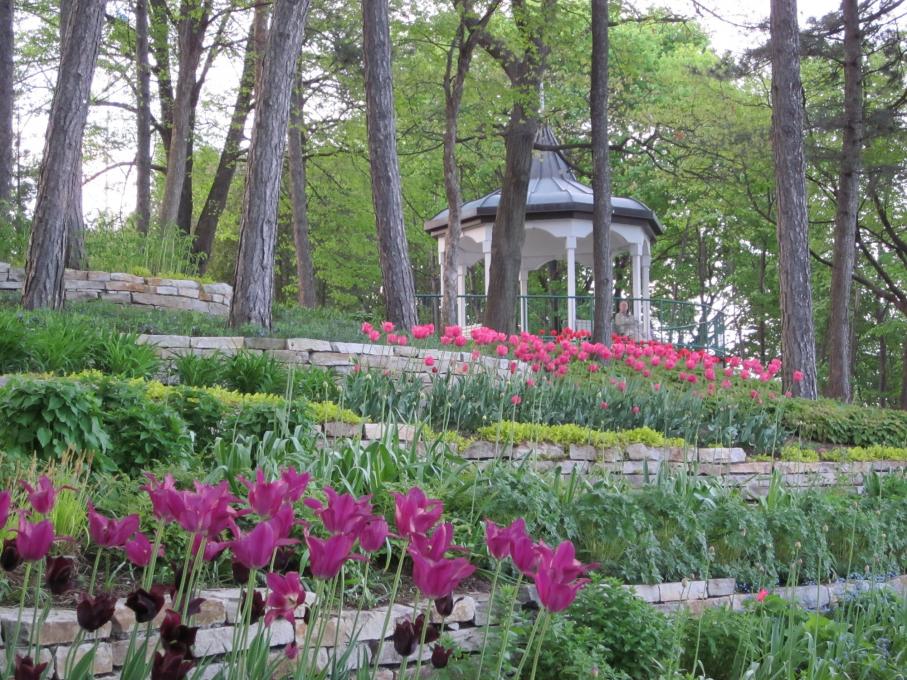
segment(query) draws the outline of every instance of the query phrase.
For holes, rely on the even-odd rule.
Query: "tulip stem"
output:
[[[549,624],[552,617],[550,613],[546,611],[540,616],[544,616],[544,620],[541,631],[539,635],[530,676],[530,680],[535,680],[541,649],[546,636]]]
[[[88,593],[90,597],[94,597],[94,591],[97,574],[102,551],[99,547],[94,560],[90,579],[89,584],[89,589]]]
[[[520,588],[522,584],[523,576],[521,572],[516,583],[514,596],[511,600],[507,616],[505,622],[504,632],[502,636],[502,644],[499,659],[497,673],[495,677],[499,678],[502,677],[502,672],[507,645],[509,644],[509,635],[513,619],[514,609],[516,601],[519,596]]]
[[[427,631],[430,625],[432,603],[430,598],[427,598],[427,603],[426,608],[423,614],[423,621],[420,633],[420,642],[417,654],[417,660],[415,672],[415,676],[417,679],[421,678],[421,669],[423,657],[423,653]]]
[[[26,597],[31,573],[32,563],[28,562],[26,565],[22,587],[20,595],[20,599],[15,630],[12,639],[14,642],[11,644],[7,641],[6,653],[7,651],[7,670],[13,668],[16,650],[16,644],[18,644],[19,635],[21,630],[22,614],[25,607]]]
[[[544,612],[540,612],[536,617],[534,622],[521,660],[518,666],[514,677],[519,678],[531,651],[534,642],[537,635],[540,623],[545,616]]]
[[[41,590],[41,583],[43,575],[44,560],[38,562],[37,574],[34,589],[34,598],[32,622],[29,639],[29,648],[33,645],[35,649],[33,658],[38,660],[40,651],[39,644],[39,631],[42,626],[38,618],[38,612]]]
[[[370,678],[370,680],[374,680],[380,665],[381,656],[396,597],[399,587],[406,555],[406,542],[402,547],[399,561],[387,607],[387,611],[383,623],[380,637],[375,657],[375,661]]]
[[[503,561],[498,560],[492,583],[489,600],[488,609],[488,619],[485,626],[481,656],[476,677],[481,679],[481,674],[483,667],[486,654],[492,613],[494,610],[494,602],[498,580],[502,569]]]
[[[156,563],[158,558],[161,545],[164,528],[164,522],[160,519],[156,532],[149,563],[146,567],[143,575],[142,586],[146,591],[150,592],[153,582],[154,573],[156,568]]]

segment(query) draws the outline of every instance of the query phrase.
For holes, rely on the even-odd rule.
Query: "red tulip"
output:
[[[192,659],[192,647],[195,642],[198,627],[189,627],[182,624],[180,615],[176,611],[168,610],[165,615],[160,627],[160,635],[161,643],[167,653],[179,654],[184,659]]]
[[[19,524],[16,537],[16,546],[22,561],[38,561],[46,556],[54,539],[53,526],[49,519],[33,524],[25,520],[24,516],[20,516]]]
[[[139,517],[136,513],[119,520],[108,518],[96,512],[92,502],[88,501],[88,525],[90,538],[101,547],[120,548],[137,532],[139,524]]]
[[[186,660],[180,652],[166,651],[165,653],[155,652],[151,673],[151,680],[183,680],[194,666],[194,662],[190,660]]]
[[[5,539],[3,542],[2,551],[0,551],[0,565],[5,571],[9,572],[15,570],[23,561],[16,544],[16,538],[11,539]]]
[[[64,595],[72,586],[72,582],[74,574],[74,560],[66,557],[46,557],[45,582],[51,592],[56,595]]]
[[[153,620],[164,606],[164,597],[160,590],[152,588],[150,592],[140,588],[128,595],[125,602],[126,606],[135,612],[136,623],[145,623]]]

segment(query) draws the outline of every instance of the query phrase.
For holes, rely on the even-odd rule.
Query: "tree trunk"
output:
[[[899,408],[903,410],[907,410],[907,339],[906,337],[903,343],[902,364],[902,376],[900,397],[899,404]]]
[[[269,7],[265,5],[256,6],[253,20],[246,43],[242,74],[227,134],[212,184],[196,225],[192,251],[199,256],[199,270],[202,274],[206,271],[213,249],[214,239],[218,223],[226,204],[230,188],[240,154],[240,148],[248,115],[251,110],[255,83],[256,63],[261,61],[267,36],[267,27]]]
[[[14,129],[13,125],[14,107],[14,44],[13,29],[14,15],[13,0],[0,0],[0,222],[12,213],[12,191],[14,159]]]
[[[183,194],[189,148],[189,141],[192,130],[193,110],[192,103],[197,73],[204,47],[203,40],[208,20],[207,13],[200,8],[190,7],[188,1],[181,2],[180,18],[177,25],[178,33],[178,79],[172,102],[172,116],[164,191],[160,208],[159,221],[161,225],[179,224],[180,216],[180,205]]]
[[[608,0],[592,0],[592,41],[591,89],[590,93],[593,164],[593,273],[594,279],[593,342],[610,344],[611,338],[612,304],[612,269],[610,235],[611,225],[611,188],[609,154],[608,115],[608,61],[609,39],[608,31],[609,15]]]
[[[309,225],[307,209],[306,182],[305,133],[303,109],[304,105],[301,77],[298,77],[293,90],[288,131],[288,153],[292,210],[292,224],[295,249],[298,284],[297,300],[301,307],[312,308],[317,305],[314,273],[309,236]]]
[[[230,323],[234,327],[250,323],[270,328],[273,293],[273,272],[277,230],[277,210],[291,96],[298,57],[301,49],[309,0],[276,0],[262,66],[260,85],[248,158],[248,173],[243,203]]]
[[[388,0],[362,0],[363,24],[363,46],[368,140],[373,203],[375,212],[380,262],[387,320],[409,330],[416,323],[415,294],[404,223],[400,174],[396,146],[396,131],[391,63],[391,53],[388,8]]]
[[[772,140],[777,200],[777,233],[779,244],[779,267],[781,298],[783,385],[795,395],[812,399],[817,396],[816,381],[815,338],[812,311],[803,131],[804,112],[802,87],[800,79],[799,37],[797,21],[796,0],[771,0],[772,114]],[[802,372],[802,380],[793,380],[796,371]]]
[[[529,114],[519,99],[513,104],[505,145],[505,171],[499,204],[492,232],[491,259],[489,282],[489,293],[487,297],[484,324],[489,327],[502,332],[511,333],[515,332],[515,311],[519,294],[519,275],[522,249],[525,238],[525,216],[533,146],[539,123],[536,112]]]
[[[77,164],[71,176],[71,184],[69,196],[69,204],[64,218],[67,235],[65,266],[71,269],[85,269],[87,257],[85,252],[84,237],[85,226],[82,208],[82,145],[80,137],[78,143]],[[68,13],[72,8],[73,4],[72,0],[62,0],[60,4],[61,9],[60,34],[61,54]]]
[[[835,223],[834,250],[830,296],[830,315],[828,325],[829,375],[825,395],[847,401],[851,401],[850,339],[851,315],[850,300],[855,259],[857,219],[863,129],[862,56],[862,39],[859,21],[857,0],[841,0],[844,23],[844,99],[842,148],[839,169]]]
[[[60,308],[64,301],[63,276],[68,242],[65,219],[70,207],[73,177],[79,165],[81,141],[87,114],[91,83],[100,43],[104,14],[105,0],[72,0],[65,24],[57,81],[50,110],[36,198],[32,232],[29,245],[22,305],[28,309],[44,307]]]
[[[136,166],[136,228],[140,233],[147,234],[150,222],[151,206],[151,131],[149,45],[148,7],[147,0],[136,0],[135,6],[136,26],[137,111],[136,115],[137,137]]]
[[[159,130],[165,154],[169,156],[173,124],[173,102],[174,98],[170,60],[168,11],[166,0],[150,0],[150,17],[151,21],[149,28],[150,50],[154,57],[154,64],[152,70],[156,77],[158,88],[158,97],[160,105]]]

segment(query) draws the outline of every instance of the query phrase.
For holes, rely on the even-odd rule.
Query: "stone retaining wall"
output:
[[[481,355],[473,359],[471,352],[449,351],[403,346],[396,346],[351,342],[336,342],[306,338],[282,338],[233,336],[211,337],[167,335],[140,335],[139,342],[154,346],[161,358],[170,358],[186,354],[209,355],[215,352],[233,354],[243,351],[266,354],[281,362],[289,364],[318,366],[342,373],[351,371],[354,367],[383,369],[396,373],[414,373],[427,378],[436,373],[462,373],[478,369],[495,371],[504,376],[509,375],[509,360]],[[425,364],[426,357],[431,357],[431,366]]]
[[[479,440],[471,442],[460,455],[484,468],[501,459],[527,462],[539,471],[559,470],[565,476],[575,473],[620,478],[635,486],[653,481],[662,466],[674,472],[682,471],[693,476],[720,478],[724,484],[741,488],[747,496],[753,498],[765,496],[768,492],[774,473],[778,473],[785,486],[792,489],[838,486],[851,487],[858,492],[862,491],[865,475],[874,474],[907,473],[907,461],[837,462],[750,461],[742,448],[702,448],[656,447],[638,443],[619,448],[598,449],[590,445],[562,445],[546,442],[522,442],[514,445]],[[417,436],[417,428],[411,425],[324,423],[320,431],[329,439],[350,438],[369,443],[389,434],[407,443]]]
[[[232,296],[232,287],[224,283],[213,283],[203,284],[190,280],[144,277],[123,273],[113,273],[65,269],[64,283],[66,300],[104,300],[110,302],[164,309],[187,310],[223,316],[228,315]],[[23,269],[0,262],[0,291],[20,292],[24,286],[25,274]]]
[[[383,607],[358,613],[353,611],[328,619],[316,658],[318,665],[323,668],[335,652],[342,654],[353,643],[356,651],[350,657],[350,668],[378,662],[380,680],[393,680],[403,659],[396,653],[390,640],[386,639],[379,659],[375,659],[387,609]],[[225,656],[233,649],[233,635],[239,600],[239,589],[202,590],[199,595],[206,599],[191,624],[199,627],[193,651],[200,662],[208,664],[201,680],[211,678],[222,669]],[[649,585],[625,585],[639,597],[665,613],[686,609],[695,615],[708,607],[726,606],[741,611],[746,601],[756,597],[750,593],[737,593],[732,577]],[[76,660],[98,642],[93,672],[96,678],[113,679],[118,677],[126,659],[130,636],[136,624],[133,612],[119,600],[112,621],[81,642],[75,656]],[[828,584],[775,588],[771,592],[811,610],[824,610],[851,595],[877,588],[889,589],[907,596],[907,575],[884,581],[845,581]],[[488,593],[472,593],[456,597],[453,611],[444,621],[445,630],[460,650],[474,653],[481,649],[485,626],[489,624]],[[65,679],[64,664],[80,632],[74,610],[55,609],[50,611],[37,634],[40,651],[36,663],[48,662],[61,679]],[[272,656],[282,659],[284,647],[294,641],[302,647],[306,634],[303,605],[297,609],[295,625],[279,619],[270,626]],[[17,609],[0,607],[0,658],[4,657],[4,644],[9,644],[17,627]],[[396,620],[412,616],[412,606],[393,605],[388,636]],[[19,644],[24,646],[29,638],[32,624],[27,612],[19,630]],[[533,587],[529,586],[522,591],[521,601],[538,600]],[[163,611],[152,624],[152,639],[163,617]],[[423,660],[429,660],[431,652],[427,646]],[[315,600],[311,592],[306,598],[309,605]],[[253,637],[261,624],[256,624],[249,638]],[[433,621],[440,622],[441,618],[433,611]],[[408,658],[409,663],[416,660],[414,655]]]

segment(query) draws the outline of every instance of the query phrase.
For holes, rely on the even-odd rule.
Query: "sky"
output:
[[[99,125],[120,130],[119,143],[113,148],[99,150],[104,157],[86,163],[84,170],[85,183],[83,189],[83,206],[87,220],[91,223],[102,213],[109,213],[117,222],[126,218],[134,208],[135,188],[135,175],[131,168],[121,166],[95,176],[109,166],[130,161],[135,153],[131,143],[134,124],[128,114],[107,109],[92,109],[91,120]],[[765,37],[755,27],[768,17],[769,0],[646,0],[650,7],[666,7],[681,15],[695,18],[706,29],[718,53],[728,52],[740,56],[747,49],[764,41]],[[47,114],[29,118],[23,131],[23,146],[34,156],[41,154]],[[232,64],[213,69],[206,84],[206,91],[219,93],[232,92],[238,77]],[[808,18],[824,15],[840,6],[840,0],[799,0],[798,5],[801,26],[806,26]],[[222,139],[221,135],[209,128],[212,138]],[[96,81],[94,89],[96,95],[99,87]]]

